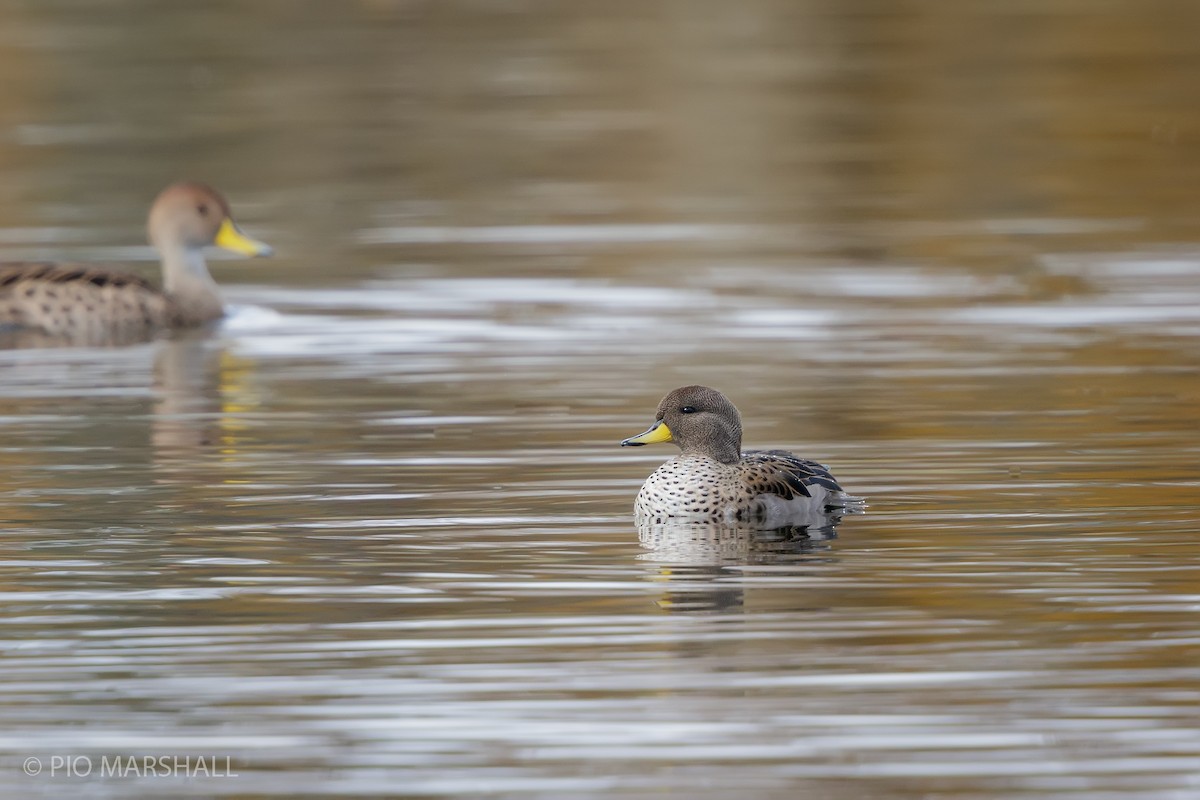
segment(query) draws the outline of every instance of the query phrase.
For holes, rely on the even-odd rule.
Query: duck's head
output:
[[[198,251],[210,244],[245,256],[268,256],[272,254],[272,248],[243,234],[232,220],[229,205],[221,194],[207,185],[191,182],[181,182],[169,186],[160,193],[150,210],[147,226],[149,241],[162,253],[175,250]]]
[[[736,408],[721,392],[706,386],[694,385],[675,389],[664,397],[658,406],[654,424],[645,433],[621,441],[621,446],[636,446],[664,442],[675,442],[683,452],[710,456],[724,463],[734,463],[739,460],[742,431],[740,414]]]

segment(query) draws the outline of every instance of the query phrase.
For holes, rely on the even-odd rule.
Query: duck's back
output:
[[[157,329],[180,325],[180,312],[175,303],[143,278],[127,272],[100,266],[44,263],[0,264],[0,327],[17,328],[74,341],[119,341],[142,336]]]
[[[831,492],[842,492],[842,489],[827,467],[815,461],[804,459],[788,451],[780,450],[748,451],[743,453],[740,465],[750,479],[754,481],[758,491],[775,493],[789,499],[796,495],[812,498],[815,489],[821,488]]]

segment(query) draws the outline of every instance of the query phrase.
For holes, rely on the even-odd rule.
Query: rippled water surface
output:
[[[274,262],[214,262],[232,312],[220,329],[123,348],[0,348],[0,782],[14,797],[337,796],[980,798],[1192,798],[1200,795],[1200,211],[1199,12],[1179,4],[695,3],[415,3],[97,4],[64,1],[0,4],[0,257],[128,261],[154,275],[141,227],[148,198],[176,176],[203,178],[225,189],[244,228],[276,246]],[[722,387],[744,412],[747,445],[786,447],[822,461],[870,507],[830,530],[774,533],[690,527],[638,531],[630,513],[640,482],[672,449],[616,446],[648,425],[661,394],[686,382]],[[100,775],[102,758],[225,758],[233,775]]]

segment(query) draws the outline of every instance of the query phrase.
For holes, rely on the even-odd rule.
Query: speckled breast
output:
[[[697,457],[679,456],[663,464],[647,479],[637,497],[635,510],[639,517],[686,517],[700,519],[724,520],[736,517],[737,509],[728,490],[731,468],[712,459]]]

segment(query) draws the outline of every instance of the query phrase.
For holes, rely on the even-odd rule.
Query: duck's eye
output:
[[[201,216],[206,216],[208,212],[208,206],[202,203],[197,205],[197,210]]]
[[[686,414],[690,414],[695,413],[699,410],[692,406],[685,406],[680,409],[681,413]]]

